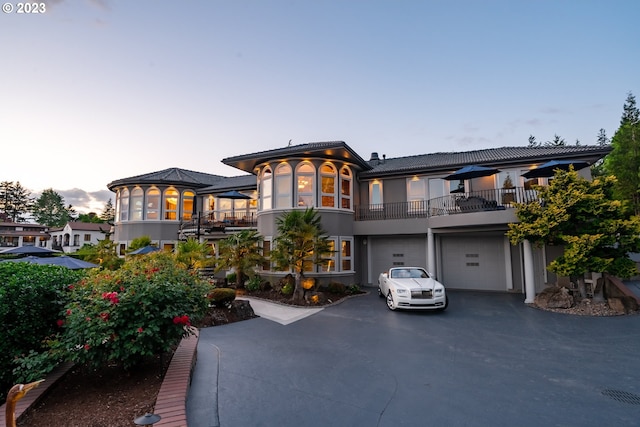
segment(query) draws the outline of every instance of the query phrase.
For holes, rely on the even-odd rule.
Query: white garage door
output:
[[[380,273],[394,266],[417,266],[426,267],[426,237],[407,236],[405,237],[398,237],[370,238],[371,264],[370,268],[372,282],[376,283]]]
[[[457,236],[447,235],[440,238],[441,246],[441,258],[442,272],[440,278],[444,285],[456,289],[483,290],[496,290],[507,291],[505,266],[504,245],[504,236],[486,236],[482,235],[472,236]]]

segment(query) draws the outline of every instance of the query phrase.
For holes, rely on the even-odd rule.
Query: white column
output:
[[[534,272],[533,253],[531,244],[528,240],[524,240],[523,243],[524,272],[525,286],[525,303],[533,303],[535,298],[535,285],[534,281],[535,277]]]
[[[429,273],[433,275],[437,278],[436,265],[435,250],[435,242],[434,235],[431,228],[428,228],[427,235],[427,269]]]

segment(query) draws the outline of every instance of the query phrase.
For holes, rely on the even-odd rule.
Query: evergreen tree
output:
[[[3,181],[0,185],[0,212],[7,221],[18,222],[25,222],[26,218],[25,215],[29,212],[32,200],[30,198],[30,191],[21,186],[20,182]]]
[[[640,214],[640,112],[636,106],[636,100],[632,93],[629,93],[625,102],[621,119],[620,126],[611,140],[613,150],[605,160],[605,168],[608,173],[617,176],[616,197],[629,203],[630,209],[636,214]]]
[[[563,137],[562,139],[559,135],[555,134],[553,140],[545,142],[545,146],[553,147],[557,147],[566,146],[566,142]]]
[[[606,134],[606,133],[605,129],[601,128],[599,131],[597,138],[597,142],[599,146],[605,146],[609,145],[610,141]]]
[[[33,216],[37,223],[51,227],[62,227],[72,219],[72,206],[65,207],[63,197],[52,189],[51,188],[43,191],[40,197],[36,199],[32,209]]]
[[[113,221],[115,217],[115,209],[112,202],[111,198],[109,198],[107,202],[105,204],[102,212],[100,215],[100,219],[102,219],[104,223],[105,222],[113,222]]]
[[[528,146],[531,147],[540,147],[541,145],[541,143],[536,140],[535,136],[531,135],[530,135],[528,139]]]

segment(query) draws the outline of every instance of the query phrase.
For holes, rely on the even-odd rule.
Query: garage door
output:
[[[441,258],[442,272],[440,278],[444,285],[456,289],[483,290],[507,291],[504,250],[504,236],[486,236],[482,235],[466,236],[457,236],[447,235],[440,237],[441,247]]]
[[[380,273],[394,266],[417,266],[426,267],[426,237],[419,237],[413,236],[399,237],[390,237],[370,238],[371,264],[371,278],[373,282],[376,282]]]

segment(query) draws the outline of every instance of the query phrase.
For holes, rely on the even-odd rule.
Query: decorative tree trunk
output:
[[[295,277],[295,284],[292,299],[293,302],[300,304],[304,301],[304,289],[302,286],[302,273],[300,272],[296,272]]]

